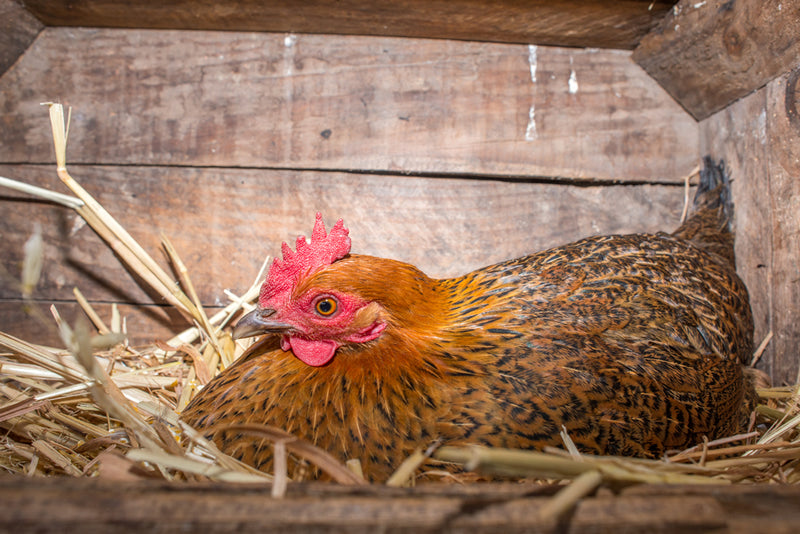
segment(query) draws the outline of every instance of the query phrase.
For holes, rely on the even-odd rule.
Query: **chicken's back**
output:
[[[658,457],[668,448],[680,448],[700,442],[703,435],[713,438],[736,433],[742,424],[746,388],[741,365],[752,349],[750,316],[743,285],[730,270],[713,261],[691,245],[666,235],[591,238],[536,258],[506,263],[491,275],[500,274],[501,279],[517,278],[522,283],[499,304],[475,319],[482,325],[482,348],[497,357],[487,366],[487,392],[483,400],[453,418],[479,422],[474,427],[486,429],[463,437],[492,446],[535,448],[560,444],[559,433],[563,425],[583,452]],[[448,353],[461,353],[456,346]],[[472,343],[460,345],[467,351]]]
[[[450,282],[453,299],[479,285],[504,297],[473,319],[466,313],[459,328],[473,320],[481,324],[483,342],[487,343],[487,331],[495,346],[489,351],[498,355],[488,375],[491,385],[483,399],[461,416],[482,421],[490,418],[497,423],[475,425],[490,431],[466,437],[488,445],[533,448],[559,444],[558,433],[564,426],[581,450],[588,452],[656,457],[671,448],[680,448],[739,431],[752,409],[753,390],[741,369],[752,353],[752,321],[747,291],[734,269],[727,180],[722,169],[706,161],[692,216],[673,234],[642,234],[595,237],[489,267]]]

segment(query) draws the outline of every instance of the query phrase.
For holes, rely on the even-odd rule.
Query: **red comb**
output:
[[[348,229],[344,227],[343,219],[339,219],[327,235],[321,213],[317,213],[310,244],[304,236],[298,236],[296,243],[296,251],[292,250],[286,242],[282,244],[283,260],[275,258],[261,292],[260,301],[265,301],[274,295],[291,289],[301,277],[346,256],[350,252],[351,242]]]

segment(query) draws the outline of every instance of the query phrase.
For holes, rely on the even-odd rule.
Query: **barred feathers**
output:
[[[181,416],[198,429],[215,427],[211,435],[225,451],[258,468],[269,469],[272,453],[269,444],[219,428],[245,422],[276,425],[321,447],[343,460],[357,457],[371,480],[385,480],[408,454],[438,438],[450,443],[533,449],[561,445],[559,433],[563,425],[579,449],[586,453],[659,457],[667,450],[738,432],[752,407],[753,391],[741,369],[752,351],[752,322],[746,288],[733,269],[727,201],[715,201],[728,188],[717,172],[700,191],[693,217],[674,234],[644,234],[594,237],[498,264],[453,279],[435,280],[405,262],[350,254],[303,279],[302,288],[330,288],[378,304],[387,325],[381,336],[369,342],[341,346],[327,366],[310,367],[272,341],[235,364],[207,385]]]

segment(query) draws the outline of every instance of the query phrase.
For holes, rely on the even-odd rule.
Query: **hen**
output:
[[[276,425],[344,459],[358,458],[370,480],[383,480],[414,450],[438,439],[450,443],[533,449],[560,444],[562,424],[581,452],[658,458],[666,451],[737,432],[749,414],[755,394],[742,369],[752,350],[752,321],[747,290],[734,271],[729,188],[724,169],[706,158],[691,217],[673,233],[599,236],[497,264],[451,279],[432,279],[413,266],[398,261],[350,253],[350,239],[341,219],[327,235],[319,213],[310,243],[300,236],[294,253],[284,242],[282,259],[275,260],[261,290],[257,309],[240,319],[234,336],[270,336],[262,350],[250,353],[212,380],[183,412],[184,421],[208,431],[223,450],[263,470],[271,464],[270,445],[224,429],[227,424],[254,423]]]

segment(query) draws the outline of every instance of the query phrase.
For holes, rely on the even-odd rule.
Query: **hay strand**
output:
[[[569,511],[583,498],[593,493],[603,482],[603,474],[595,470],[590,470],[579,475],[571,482],[550,499],[540,508],[538,513],[540,521],[545,524],[551,524],[556,522]]]
[[[76,209],[81,208],[84,204],[81,200],[72,196],[62,194],[43,188],[0,176],[0,186],[10,189],[28,194],[45,200],[59,204],[72,209]]]
[[[248,424],[226,426],[225,430],[237,431],[244,434],[267,439],[274,443],[281,442],[285,444],[286,450],[308,461],[322,470],[335,481],[347,485],[363,485],[367,483],[358,477],[327,452],[276,427],[266,425]]]

